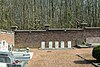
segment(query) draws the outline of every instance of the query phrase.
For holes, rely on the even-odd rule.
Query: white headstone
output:
[[[61,41],[61,48],[64,48],[64,41]]]
[[[57,41],[55,41],[55,48],[59,48],[59,42]]]
[[[8,51],[8,43],[4,40],[2,40],[0,46],[0,51]]]
[[[68,48],[71,48],[71,41],[68,41]]]
[[[49,48],[52,48],[53,43],[51,42],[53,41],[49,41]]]
[[[43,40],[41,43],[41,48],[44,49],[45,49],[45,42]]]

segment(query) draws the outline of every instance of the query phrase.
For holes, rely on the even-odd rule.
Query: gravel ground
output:
[[[34,52],[33,58],[28,62],[27,67],[94,67],[90,62],[86,61],[83,59],[77,56],[77,54],[85,58],[86,59],[91,61],[95,59],[91,56],[92,50],[92,48],[85,48],[79,49],[75,48],[75,49],[60,50],[45,50],[31,49],[32,52]]]

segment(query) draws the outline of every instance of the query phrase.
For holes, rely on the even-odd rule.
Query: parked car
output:
[[[16,60],[12,53],[13,52],[8,52],[10,51],[6,52],[0,52],[0,63],[6,63],[7,65],[7,67],[25,67],[25,66],[27,62],[28,61],[24,61]]]

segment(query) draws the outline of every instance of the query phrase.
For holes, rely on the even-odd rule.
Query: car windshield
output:
[[[5,63],[11,63],[11,61],[9,57],[0,57],[0,62]]]

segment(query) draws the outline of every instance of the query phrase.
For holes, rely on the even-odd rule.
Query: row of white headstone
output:
[[[57,49],[58,48],[72,48],[71,43],[71,41],[68,41],[67,44],[68,47],[65,47],[64,41],[61,41],[60,43],[60,47],[59,46],[59,41],[55,41],[55,45],[54,43],[55,47],[53,47],[53,42],[51,41],[49,41],[49,46],[48,44],[49,47],[48,48],[53,49],[51,48],[56,48]],[[45,42],[46,41],[42,41],[41,44],[41,49],[43,49],[47,48]]]

